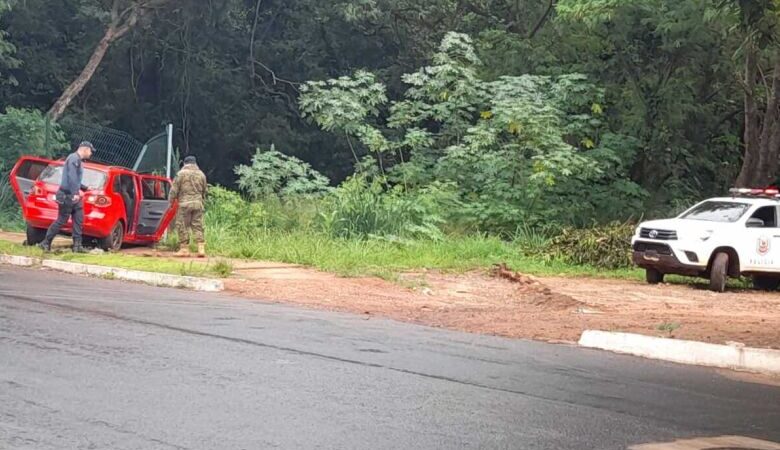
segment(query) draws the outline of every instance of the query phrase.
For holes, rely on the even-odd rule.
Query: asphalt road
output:
[[[741,382],[708,369],[680,366],[565,346],[465,334],[364,317],[306,310],[215,295],[205,295],[29,270],[0,268],[0,449],[121,449],[402,448],[625,449],[630,445],[696,437],[733,434],[780,442],[780,387]]]

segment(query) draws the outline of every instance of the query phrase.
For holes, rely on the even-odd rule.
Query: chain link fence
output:
[[[47,121],[46,142],[47,148],[54,148],[58,147],[51,140],[56,136],[54,127],[61,131],[67,143],[67,148],[53,152],[55,158],[62,158],[75,149],[80,142],[87,141],[91,142],[95,148],[91,161],[103,164],[127,168],[142,173],[162,175],[166,175],[169,163],[170,129],[143,143],[126,132],[72,118],[64,118],[55,125]]]

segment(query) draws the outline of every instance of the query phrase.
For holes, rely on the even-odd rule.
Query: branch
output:
[[[263,0],[257,0],[253,25],[251,33],[250,44],[250,61],[255,62],[254,52],[255,40],[259,17],[260,10]],[[254,63],[250,64],[251,73],[252,81],[256,77],[255,64]]]
[[[270,68],[261,62],[256,60],[252,60],[253,65],[255,64],[259,66],[271,75],[273,84],[277,84],[279,82],[290,85],[297,93],[298,91],[297,86],[302,84],[291,81],[277,77],[274,71]]]
[[[538,32],[547,21],[548,18],[555,6],[555,0],[550,0],[549,4],[544,14],[539,20],[528,36],[528,39],[532,39]]]

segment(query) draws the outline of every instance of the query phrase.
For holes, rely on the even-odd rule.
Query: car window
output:
[[[681,216],[683,219],[704,221],[733,223],[739,220],[751,206],[746,203],[719,201],[706,201],[696,206]]]
[[[107,180],[107,175],[100,171],[86,168],[83,173],[82,185],[98,189],[104,188]],[[50,165],[40,175],[39,180],[48,184],[60,185],[63,174],[63,165],[52,166]]]
[[[161,187],[161,183],[156,179],[142,179],[143,197],[146,200],[167,200],[167,192]]]
[[[763,226],[757,228],[777,228],[776,210],[776,206],[766,206],[758,209],[751,217],[751,219],[757,219],[763,221]]]

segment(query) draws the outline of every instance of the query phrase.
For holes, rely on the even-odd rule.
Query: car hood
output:
[[[703,221],[691,220],[675,218],[671,219],[657,220],[644,222],[639,225],[640,228],[663,230],[671,230],[676,231],[679,240],[695,237],[697,237],[733,226],[734,224]]]

